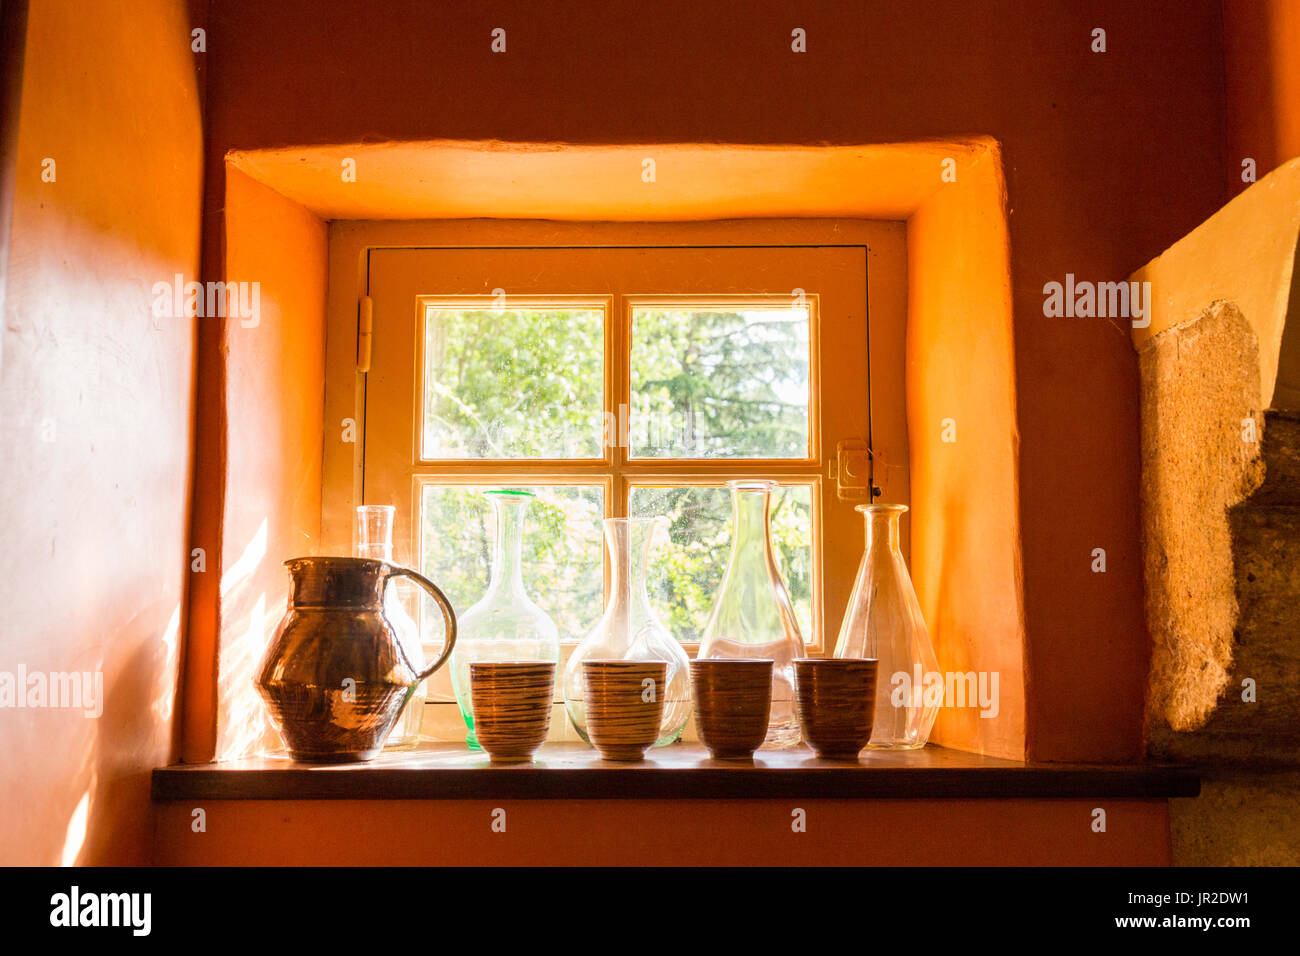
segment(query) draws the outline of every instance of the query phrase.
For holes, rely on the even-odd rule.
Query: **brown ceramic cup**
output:
[[[690,661],[697,733],[701,741],[715,759],[749,759],[766,738],[771,707],[773,661],[769,659],[698,659]]]
[[[552,662],[522,661],[471,661],[470,666],[471,694],[475,734],[479,743],[495,763],[527,762],[546,739],[551,719],[556,665]]]
[[[587,731],[591,742],[606,760],[631,761],[641,760],[658,738],[663,715],[667,665],[664,661],[606,660],[588,660],[583,662]]]
[[[797,713],[805,739],[820,759],[855,760],[871,738],[875,708],[878,660],[866,658],[805,659],[794,660]]]

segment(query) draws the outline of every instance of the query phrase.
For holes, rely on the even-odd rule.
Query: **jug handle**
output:
[[[445,643],[441,654],[433,664],[418,674],[415,684],[425,680],[442,666],[453,650],[457,635],[457,630],[454,612],[448,600],[440,588],[429,579],[413,569],[391,564],[388,580],[397,577],[407,577],[429,594],[439,606],[445,622]]]

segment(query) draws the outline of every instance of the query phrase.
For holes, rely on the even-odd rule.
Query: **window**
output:
[[[359,454],[363,502],[398,506],[397,553],[440,583],[459,612],[481,597],[489,574],[490,510],[481,493],[491,487],[526,487],[537,493],[526,532],[525,583],[570,644],[579,640],[604,609],[602,517],[657,514],[669,517],[668,540],[660,543],[650,566],[650,593],[667,625],[690,648],[698,642],[729,555],[731,514],[726,480],[743,476],[775,479],[772,537],[811,654],[834,647],[823,620],[838,622],[843,607],[827,608],[827,595],[845,600],[861,553],[861,520],[836,493],[836,442],[869,438],[865,262],[863,247],[753,247],[374,249],[369,254],[368,289],[373,308],[373,333]],[[431,691],[451,699],[442,673]]]

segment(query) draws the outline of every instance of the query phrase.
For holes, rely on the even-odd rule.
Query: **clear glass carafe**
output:
[[[564,671],[564,691],[566,710],[571,723],[583,740],[589,742],[584,701],[583,660],[662,660],[668,665],[662,692],[665,698],[661,733],[654,746],[666,746],[679,738],[692,711],[688,655],[655,613],[646,588],[647,562],[657,529],[663,525],[663,518],[608,518],[603,521],[610,571],[610,596],[604,614],[575,649]]]
[[[394,506],[359,506],[356,511],[353,557],[377,559],[394,564],[392,536],[395,511]],[[423,670],[425,660],[437,659],[437,647],[422,644],[420,628],[409,612],[399,591],[397,581],[387,587],[384,597],[384,612],[414,671]],[[427,694],[427,680],[415,688],[385,743],[386,749],[410,749],[419,744]]]
[[[746,479],[726,482],[732,494],[734,526],[732,551],[726,571],[702,639],[698,658],[753,658],[774,660],[772,698],[768,732],[764,748],[781,749],[797,746],[801,739],[795,707],[793,661],[804,654],[803,640],[786,587],[773,553],[770,525],[770,496],[777,483],[769,480]]]
[[[877,658],[878,681],[872,735],[867,747],[900,750],[924,747],[940,706],[924,692],[930,675],[938,673],[938,664],[900,546],[900,519],[908,506],[896,504],[870,504],[856,508],[865,515],[866,545],[836,646],[835,657]]]
[[[468,730],[466,740],[471,749],[481,749],[475,736],[470,689],[470,662],[477,661],[550,661],[558,665],[560,645],[557,628],[550,616],[525,593],[522,575],[522,554],[525,514],[534,496],[531,492],[511,489],[485,492],[494,512],[495,536],[489,583],[484,597],[458,617],[458,637],[451,659],[451,678],[455,695]]]

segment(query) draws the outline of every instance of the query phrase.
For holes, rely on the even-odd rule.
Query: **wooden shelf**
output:
[[[609,799],[894,798],[1114,798],[1159,799],[1198,796],[1200,778],[1188,768],[1152,765],[1032,764],[931,747],[911,752],[864,752],[857,763],[821,761],[805,748],[781,752],[760,752],[753,762],[714,761],[697,745],[677,745],[652,751],[645,761],[631,764],[608,762],[583,744],[546,745],[532,764],[492,765],[486,755],[469,752],[462,745],[436,744],[422,750],[386,753],[365,764],[306,765],[279,754],[206,765],[175,765],[153,771],[152,794],[155,801],[197,800],[460,799]]]

